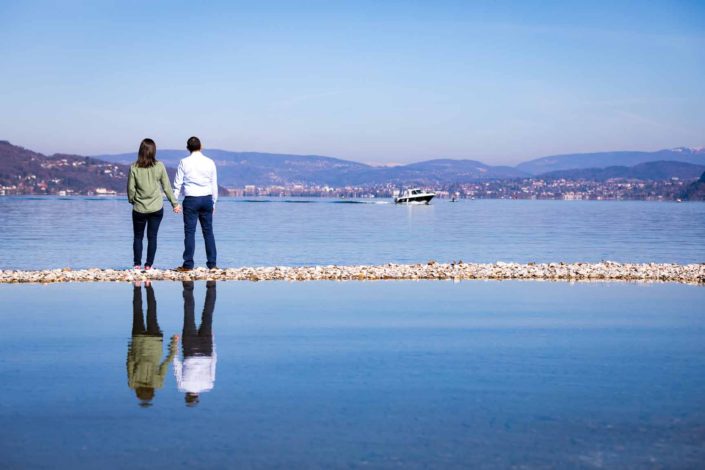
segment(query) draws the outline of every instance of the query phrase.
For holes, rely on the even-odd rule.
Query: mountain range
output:
[[[241,187],[245,185],[267,186],[274,185],[284,185],[294,183],[309,184],[327,184],[333,186],[343,185],[353,176],[374,168],[364,164],[325,156],[278,154],[251,152],[234,152],[215,149],[203,150],[206,155],[215,160],[218,167],[219,183],[227,187]],[[180,160],[188,155],[187,150],[158,150],[157,157],[168,167],[176,168]],[[134,153],[111,155],[100,155],[95,157],[104,161],[125,164],[132,163],[135,159]]]
[[[676,161],[653,161],[630,166],[611,166],[604,168],[591,168],[567,170],[561,170],[540,174],[543,179],[556,179],[560,178],[574,180],[578,179],[596,181],[606,181],[610,179],[663,180],[675,178],[686,180],[691,179],[697,179],[705,170],[705,164],[695,164]]]
[[[203,151],[218,163],[219,184],[226,187],[266,186],[298,184],[336,187],[351,186],[413,185],[437,187],[469,182],[531,178],[604,181],[610,179],[668,180],[674,178],[695,180],[705,171],[705,149],[676,148],[651,152],[611,152],[549,156],[521,163],[515,167],[488,165],[476,160],[452,159],[437,159],[397,166],[374,166],[327,156],[278,154],[251,152],[236,152],[214,149]],[[87,156],[58,154],[48,156],[0,140],[0,187],[11,193],[55,193],[61,191],[84,193],[99,188],[120,192],[124,191],[128,165],[136,159],[134,153]],[[171,175],[186,150],[158,150],[158,159],[166,164]]]
[[[671,161],[705,165],[705,148],[695,148],[680,147],[671,149],[665,149],[652,152],[636,151],[621,151],[571,154],[557,155],[538,158],[519,164],[516,168],[532,175],[539,175],[553,171],[592,168],[606,168],[612,166],[625,166],[629,167],[643,163],[657,161]]]
[[[397,166],[374,166],[327,156],[278,154],[250,152],[235,152],[217,149],[203,150],[218,163],[220,183],[227,187],[241,187],[248,184],[262,186],[293,184],[341,186],[360,186],[385,184],[430,186],[482,180],[530,177],[563,171],[561,178],[580,178],[592,172],[571,174],[568,170],[601,169],[618,166],[627,168],[644,163],[659,161],[664,165],[640,167],[633,171],[615,170],[600,173],[600,179],[613,172],[616,177],[630,178],[663,179],[674,177],[697,177],[702,171],[695,167],[705,165],[705,149],[680,148],[650,152],[610,152],[548,156],[525,162],[514,167],[488,165],[476,160],[456,159],[437,159]],[[173,168],[188,153],[184,150],[168,150],[158,150],[158,158]],[[97,159],[126,165],[135,159],[135,153],[96,155]],[[687,165],[666,165],[679,162]]]

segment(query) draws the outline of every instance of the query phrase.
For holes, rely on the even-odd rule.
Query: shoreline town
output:
[[[430,261],[423,264],[398,264],[343,266],[336,265],[291,267],[280,266],[272,267],[240,267],[209,270],[205,268],[197,268],[188,272],[179,272],[172,270],[155,270],[144,272],[131,269],[123,270],[94,268],[73,270],[69,268],[41,270],[0,270],[0,284],[21,283],[111,282],[210,280],[235,281],[308,281],[323,280],[346,281],[401,280],[534,280],[578,282],[586,281],[668,282],[700,285],[705,284],[705,264],[621,263],[606,261],[598,263],[530,263],[525,264],[500,262],[487,264],[457,262],[445,263]]]

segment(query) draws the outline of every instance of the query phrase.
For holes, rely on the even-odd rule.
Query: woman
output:
[[[161,361],[163,353],[163,334],[159,326],[157,318],[157,305],[153,289],[150,282],[146,280],[145,284],[147,296],[147,309],[146,324],[142,303],[142,282],[135,282],[133,292],[133,313],[132,338],[128,345],[127,366],[128,384],[135,392],[141,406],[150,406],[156,390],[162,388],[167,374],[169,364],[176,357],[179,335],[172,336],[169,348],[169,352],[165,359]]]
[[[127,192],[129,201],[133,206],[132,218],[134,235],[133,248],[135,269],[141,270],[142,248],[142,242],[146,226],[148,243],[147,256],[144,269],[148,270],[152,269],[157,246],[157,234],[163,215],[163,190],[170,202],[175,212],[179,210],[179,205],[173,194],[164,164],[156,160],[156,143],[151,139],[147,138],[142,141],[139,149],[137,161],[131,165],[128,180]]]

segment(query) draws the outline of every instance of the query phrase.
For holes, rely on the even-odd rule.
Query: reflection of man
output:
[[[179,391],[185,392],[185,401],[188,406],[195,406],[199,401],[199,393],[210,391],[214,387],[216,364],[217,359],[213,340],[212,325],[213,314],[216,298],[216,281],[207,281],[206,297],[202,314],[200,328],[196,328],[194,309],[195,305],[193,293],[194,285],[193,281],[184,281],[183,286],[184,310],[183,331],[182,335],[183,363],[175,356],[174,361],[174,370]]]
[[[147,302],[147,320],[145,325],[142,306],[142,297],[141,282],[136,282],[133,291],[133,315],[132,338],[128,346],[127,364],[128,382],[129,387],[134,389],[141,406],[150,406],[153,398],[155,389],[162,388],[168,369],[168,363],[176,356],[178,336],[172,337],[169,349],[169,355],[160,363],[163,349],[163,335],[157,322],[156,301],[151,283],[146,282]]]

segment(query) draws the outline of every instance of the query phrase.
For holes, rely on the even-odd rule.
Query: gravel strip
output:
[[[672,282],[692,284],[705,284],[705,264],[657,264],[653,263],[629,264],[606,261],[598,263],[532,263],[524,264],[499,262],[491,264],[465,263],[461,262],[443,263],[431,261],[425,264],[399,264],[344,266],[338,265],[294,267],[245,267],[211,270],[200,268],[184,273],[168,270],[153,270],[149,272],[141,272],[133,270],[93,269],[73,270],[69,268],[36,271],[0,270],[0,283],[110,282],[131,282],[141,280],[237,280],[256,281],[277,280],[298,281],[321,280],[493,280],[600,281]]]

